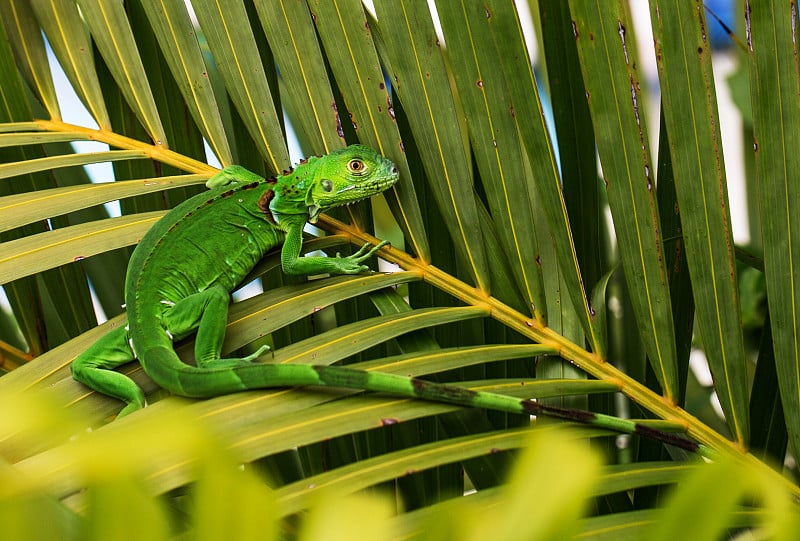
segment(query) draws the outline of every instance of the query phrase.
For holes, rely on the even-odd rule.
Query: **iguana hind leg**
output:
[[[179,301],[165,313],[164,318],[167,330],[178,339],[186,336],[196,329],[195,356],[197,366],[201,368],[209,367],[234,366],[243,362],[250,362],[265,352],[269,348],[265,345],[253,354],[243,358],[221,359],[220,357],[225,333],[230,295],[222,286],[215,286],[196,294],[191,295]]]
[[[135,359],[133,352],[129,344],[129,336],[127,328],[118,328],[105,335],[75,359],[71,366],[74,379],[103,394],[115,397],[125,402],[126,406],[120,411],[118,418],[144,407],[146,403],[143,391],[132,379],[114,369],[119,366]]]

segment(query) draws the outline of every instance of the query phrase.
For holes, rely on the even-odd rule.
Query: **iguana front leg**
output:
[[[363,263],[374,255],[382,247],[388,245],[388,241],[383,241],[370,249],[370,244],[365,244],[355,253],[349,256],[343,257],[338,253],[335,257],[314,256],[306,257],[300,257],[302,245],[302,233],[305,222],[304,217],[291,217],[280,217],[280,224],[286,233],[281,255],[281,263],[283,271],[287,274],[294,275],[337,274],[355,274],[369,270],[368,266]]]

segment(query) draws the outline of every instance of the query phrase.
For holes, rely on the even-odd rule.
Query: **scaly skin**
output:
[[[180,204],[152,227],[137,246],[129,263],[125,287],[128,326],[106,335],[72,362],[73,377],[97,391],[121,399],[127,404],[119,415],[128,414],[145,406],[144,394],[132,380],[112,369],[137,357],[146,373],[158,384],[179,396],[211,396],[257,387],[241,370],[262,366],[251,363],[265,348],[246,358],[220,359],[230,294],[267,251],[282,244],[281,261],[284,273],[298,275],[329,274],[355,274],[369,269],[364,264],[383,244],[369,250],[367,245],[349,257],[300,257],[305,222],[315,222],[323,210],[368,198],[392,186],[399,178],[395,165],[367,147],[355,145],[320,158],[312,158],[274,180],[266,180],[238,166],[230,166],[207,181],[210,190]],[[172,348],[172,340],[182,338],[196,331],[196,368],[182,363]]]
[[[210,191],[191,198],[168,213],[142,239],[130,259],[125,287],[128,326],[108,333],[72,363],[72,377],[99,392],[126,401],[120,417],[146,406],[143,392],[130,378],[112,369],[137,358],[148,375],[160,386],[179,396],[210,397],[251,389],[310,385],[344,387],[516,413],[551,416],[626,433],[636,433],[703,454],[708,450],[682,437],[654,430],[630,421],[583,411],[549,407],[534,401],[428,382],[417,379],[334,366],[280,365],[253,362],[266,348],[244,358],[220,358],[231,291],[243,280],[267,251],[282,244],[281,262],[284,273],[297,275],[328,274],[355,274],[369,269],[363,263],[386,243],[370,248],[367,244],[350,257],[300,257],[304,223],[315,222],[322,211],[373,196],[393,185],[399,178],[394,164],[367,147],[354,145],[319,158],[311,158],[292,171],[268,181],[240,167],[232,165],[208,180]],[[171,342],[187,336],[196,331],[195,367],[181,362]]]

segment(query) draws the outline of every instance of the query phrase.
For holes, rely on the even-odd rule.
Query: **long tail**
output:
[[[199,368],[183,363],[170,347],[154,347],[143,354],[147,373],[156,383],[175,394],[188,397],[205,398],[247,390],[283,387],[312,386],[326,386],[385,393],[437,402],[506,412],[549,417],[590,425],[620,433],[635,434],[711,458],[716,455],[713,450],[680,435],[661,431],[633,421],[588,411],[550,406],[528,399],[520,399],[505,395],[462,388],[409,377],[337,366],[290,364],[241,363],[234,366]]]

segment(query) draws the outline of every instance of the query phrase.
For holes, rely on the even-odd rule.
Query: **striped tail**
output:
[[[153,347],[144,354],[146,371],[156,383],[175,394],[188,397],[207,398],[247,390],[284,387],[325,386],[375,392],[384,392],[400,396],[469,407],[478,407],[502,412],[551,417],[628,434],[635,434],[711,458],[715,455],[712,450],[680,435],[664,432],[630,420],[582,410],[549,406],[536,401],[430,382],[421,379],[345,367],[292,364],[283,365],[221,360],[218,366],[199,368],[183,363],[172,349],[167,347]]]

